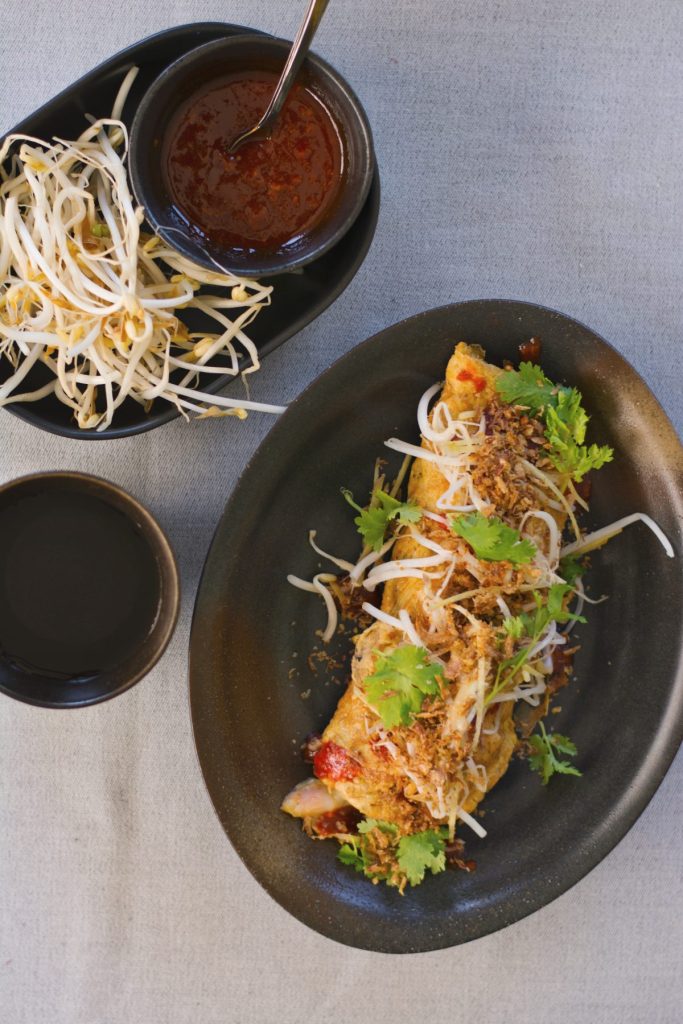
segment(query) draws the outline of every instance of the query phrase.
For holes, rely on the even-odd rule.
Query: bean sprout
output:
[[[110,118],[94,121],[74,142],[56,138],[51,143],[23,135],[9,135],[0,150],[0,357],[9,361],[10,372],[0,386],[0,407],[15,402],[35,402],[51,394],[72,410],[77,424],[84,429],[103,431],[111,424],[117,409],[129,398],[148,409],[157,398],[173,404],[181,414],[244,416],[247,409],[280,414],[284,407],[217,396],[208,399],[201,386],[202,375],[246,375],[259,369],[258,351],[244,331],[269,301],[272,289],[255,281],[202,269],[186,260],[158,238],[143,233],[144,214],[131,195],[125,166],[128,138],[120,114],[137,70],[133,68],[123,81]],[[180,310],[195,310],[219,327],[216,333],[194,332],[179,317]],[[29,371],[43,367],[51,372],[52,380],[29,383]],[[206,294],[199,290],[205,285],[228,289],[221,294]]]

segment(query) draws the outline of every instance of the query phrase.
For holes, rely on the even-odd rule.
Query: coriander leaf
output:
[[[360,834],[366,834],[376,828],[389,835],[396,836],[398,833],[398,827],[394,824],[376,819],[366,818],[358,824],[357,829]]]
[[[534,634],[540,635],[553,620],[558,624],[565,624],[572,621],[583,623],[587,622],[584,617],[570,611],[567,605],[567,599],[572,592],[572,588],[566,584],[553,584],[548,590],[545,604],[543,605],[541,595],[534,590],[533,596],[537,606],[536,612],[532,616]]]
[[[381,716],[386,729],[390,729],[400,725],[410,725],[415,714],[419,712],[426,696],[437,696],[440,692],[439,678],[442,674],[441,666],[431,661],[427,649],[412,645],[405,645],[395,649],[388,654],[376,652],[379,656],[373,673],[364,679],[363,688],[370,703]]]
[[[417,523],[422,517],[422,509],[414,503],[410,502],[403,502],[396,511],[395,518],[400,522],[404,524],[409,523]]]
[[[580,482],[589,471],[599,469],[613,459],[613,449],[608,446],[598,446],[594,444],[589,447],[575,445],[572,441],[567,443],[554,444],[549,453],[549,457],[558,471],[570,475],[575,481]]]
[[[565,581],[570,587],[574,587],[578,578],[582,576],[584,572],[583,562],[581,558],[573,555],[567,555],[562,558],[559,563],[559,573]]]
[[[502,624],[502,625],[505,632],[514,639],[520,639],[524,634],[526,632],[525,623],[522,616],[506,617]]]
[[[576,389],[570,389],[560,388],[557,393],[555,406],[551,403],[546,411],[546,425],[550,430],[551,421],[562,423],[569,432],[573,440],[579,445],[583,444],[585,436],[589,417],[581,405],[581,393]]]
[[[550,446],[548,454],[556,469],[580,482],[590,469],[598,469],[613,458],[613,451],[609,446],[583,445],[589,418],[583,406],[580,392],[576,389],[553,384],[538,367],[530,363],[521,363],[518,371],[506,371],[496,380],[496,389],[504,401],[528,408],[533,415],[543,414],[545,421],[545,435]]]
[[[411,502],[401,502],[379,488],[373,492],[370,506],[364,510],[354,501],[352,493],[346,489],[342,489],[342,493],[350,505],[360,513],[354,520],[366,546],[375,551],[379,551],[383,545],[388,525],[393,519],[403,523],[416,523],[421,518],[422,512],[418,506]]]
[[[423,881],[426,871],[429,870],[434,874],[444,871],[446,866],[445,853],[445,837],[441,833],[434,830],[429,830],[422,832],[402,837],[398,844],[397,860],[400,869],[406,876],[411,885],[415,886]]]
[[[588,447],[579,443],[584,439],[587,420],[587,414],[578,406],[581,416],[565,419],[560,408],[549,406],[546,412],[546,437],[550,444],[549,457],[559,472],[566,473],[579,482],[592,469],[598,469],[613,458],[613,450],[608,446],[599,447],[594,444]],[[570,409],[568,405],[563,412],[570,417]]]
[[[532,612],[524,612],[518,617],[522,620],[524,634],[537,640],[553,620],[560,625],[572,621],[586,622],[584,618],[573,613],[566,607],[566,599],[573,589],[567,584],[553,584],[548,590],[544,601],[542,595],[537,591],[531,592],[537,608]]]
[[[362,873],[373,882],[387,881],[389,877],[385,868],[380,865],[377,858],[375,846],[371,833],[376,829],[389,835],[393,844],[398,833],[398,828],[391,823],[370,819],[366,819],[358,824],[359,835],[356,840],[342,845],[337,855],[339,860],[346,865],[354,868],[357,872]]]
[[[581,622],[585,623],[585,618],[569,611],[566,605],[566,599],[570,593],[572,588],[566,584],[554,584],[549,588],[547,602],[548,622],[553,620],[559,624],[563,624],[572,621]]]
[[[572,756],[576,756],[577,752],[576,746],[570,738],[557,734],[551,734],[551,741],[555,747],[559,752],[568,754]]]
[[[359,845],[351,844],[343,844],[339,850],[337,855],[339,860],[346,865],[350,866],[360,873],[365,873],[366,866],[366,860],[363,850]]]
[[[518,531],[508,526],[497,517],[487,517],[478,512],[451,519],[451,529],[469,543],[478,558],[489,561],[508,561],[514,564],[524,564],[532,561],[537,550],[530,541],[522,539]]]
[[[497,377],[495,386],[498,393],[505,402],[527,408],[534,414],[540,412],[553,401],[557,388],[545,375],[539,367],[529,362],[522,362],[517,371],[507,371]]]
[[[529,764],[532,770],[537,772],[541,775],[543,784],[546,786],[553,772],[552,765],[552,760],[547,750],[547,744],[540,735],[534,734],[529,739],[529,744],[536,752],[529,757]]]
[[[406,882],[416,885],[423,881],[427,870],[435,874],[446,869],[445,848],[448,831],[444,828],[401,837],[398,827],[392,823],[375,819],[366,819],[358,825],[359,834],[356,840],[343,845],[338,852],[338,859],[375,883],[384,881],[402,892]],[[390,838],[388,842],[377,835],[379,831]]]
[[[559,760],[556,756],[555,751],[575,756],[577,752],[575,744],[567,737],[557,734],[546,732],[543,722],[539,722],[540,734],[536,733],[529,738],[529,743],[535,752],[529,759],[530,767],[541,775],[543,784],[546,785],[554,773],[581,776],[581,772],[567,761]]]

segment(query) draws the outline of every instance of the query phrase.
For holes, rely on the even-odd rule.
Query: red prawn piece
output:
[[[352,781],[362,773],[361,765],[342,747],[331,741],[326,741],[317,751],[313,759],[313,766],[314,774],[319,778],[335,782],[342,781]]]

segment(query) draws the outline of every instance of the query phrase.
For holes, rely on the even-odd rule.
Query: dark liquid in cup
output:
[[[0,656],[16,668],[64,679],[85,679],[120,665],[140,646],[154,625],[158,613],[161,585],[157,562],[142,534],[125,514],[96,496],[52,489],[19,495],[0,508]]]

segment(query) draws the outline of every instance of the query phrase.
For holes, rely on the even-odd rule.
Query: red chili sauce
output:
[[[464,382],[467,381],[472,382],[476,392],[479,393],[486,387],[486,383],[485,379],[477,375],[466,369],[462,369],[457,375],[457,379]]]
[[[310,232],[332,208],[340,188],[343,164],[343,150],[338,128],[323,103],[302,84],[296,82],[274,126],[271,139],[246,143],[232,155],[227,152],[231,143],[243,131],[255,125],[266,109],[279,76],[272,70],[236,71],[195,92],[172,117],[161,158],[168,191],[180,215],[208,239],[226,248],[258,252],[272,252]]]

